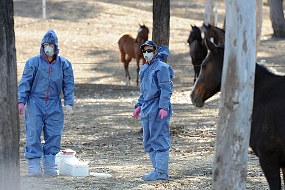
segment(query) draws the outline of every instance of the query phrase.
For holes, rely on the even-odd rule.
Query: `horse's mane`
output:
[[[218,31],[225,33],[225,30],[216,26],[210,24],[206,25],[207,24],[203,23],[203,28],[208,29],[212,28],[213,30]]]
[[[221,28],[214,26],[211,25],[212,28],[213,26],[213,29],[219,32],[225,33],[225,30]]]

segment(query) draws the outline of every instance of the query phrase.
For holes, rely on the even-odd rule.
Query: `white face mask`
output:
[[[151,60],[152,60],[154,55],[153,52],[147,53],[149,52],[144,52],[146,53],[143,53],[144,58],[149,62],[151,62]]]
[[[48,46],[47,45],[44,49],[44,53],[45,52],[47,56],[53,56],[54,54],[54,49],[52,47]]]

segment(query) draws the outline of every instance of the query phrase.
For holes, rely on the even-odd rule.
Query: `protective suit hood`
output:
[[[158,52],[154,59],[159,59],[161,61],[165,62],[166,60],[166,59],[170,53],[169,48],[168,50],[168,46],[161,46],[158,50]]]
[[[57,56],[59,52],[58,49],[58,39],[56,34],[54,30],[48,30],[44,36],[41,42],[40,54],[42,54],[40,55],[44,54],[43,47],[42,45],[45,43],[50,43],[55,44],[55,55]]]
[[[168,46],[161,46],[158,50],[158,52],[154,58],[153,61],[157,60],[161,61],[166,62],[166,59],[170,53]],[[173,78],[174,74],[174,72],[171,67],[169,67],[170,77]]]

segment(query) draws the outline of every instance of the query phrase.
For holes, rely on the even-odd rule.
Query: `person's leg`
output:
[[[148,118],[142,118],[141,120],[143,131],[143,143],[145,152],[150,152],[151,147],[149,141],[150,137],[149,122]]]
[[[165,151],[158,151],[157,150],[155,159],[156,161],[156,166],[157,174],[156,179],[158,179],[167,180],[168,178],[168,170],[169,154],[169,150]]]
[[[49,154],[51,155],[43,155],[43,163],[44,175],[47,176],[57,176],[58,174],[58,173],[55,167],[55,155]]]
[[[142,118],[142,122],[143,130],[143,140],[144,148],[145,152],[148,152],[149,154],[150,159],[153,167],[155,170],[155,152],[151,146],[150,141],[149,143],[150,137],[150,132],[149,123],[149,119],[147,118]],[[150,174],[153,170],[149,172]]]
[[[27,159],[28,175],[31,176],[42,176],[42,171],[40,162],[40,158],[30,158],[32,159]]]
[[[149,155],[153,168],[154,169],[149,172],[143,175],[143,179],[145,175],[146,176],[152,174],[154,171],[155,173],[156,163],[156,150],[155,152],[152,148],[149,153]]]
[[[146,174],[143,176],[143,180],[149,181],[156,180],[167,180],[168,178],[168,169],[169,155],[170,139],[170,135],[169,122],[170,116],[162,120],[160,118],[158,114],[152,121],[151,124],[152,127],[150,132],[151,136],[149,141],[151,145],[151,146],[154,150],[152,154],[153,156],[153,163],[155,163],[155,170]]]
[[[26,139],[25,156],[26,160],[27,158],[28,175],[31,176],[41,176],[42,172],[40,162],[42,155],[41,135],[43,124],[43,119],[42,113],[40,109],[33,99],[32,99],[27,102],[25,115],[26,129]]]
[[[153,168],[157,167],[156,166],[156,158],[155,160],[156,156],[156,151],[155,151],[152,149],[149,153],[150,158],[152,163]]]
[[[43,164],[44,174],[47,176],[54,176],[58,175],[58,174],[55,167],[55,155],[60,151],[61,143],[61,138],[63,130],[63,125],[64,117],[61,106],[60,101],[56,101],[47,111],[47,115],[45,120],[45,124],[43,129],[45,142],[43,148]]]

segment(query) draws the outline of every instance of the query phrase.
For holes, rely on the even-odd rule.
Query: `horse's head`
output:
[[[190,95],[192,102],[196,107],[203,107],[205,101],[211,97],[215,94],[220,91],[222,73],[223,63],[224,50],[224,46],[217,46],[210,41],[211,40],[206,39],[206,44],[208,48],[208,54],[207,56],[202,63],[200,73],[198,78],[196,81],[192,91]]]
[[[225,31],[222,29],[215,26],[209,25],[211,24],[205,25],[207,24],[203,23],[203,29],[205,37],[203,38],[211,39],[209,38],[214,38],[214,43],[218,45],[224,45],[225,37]]]
[[[201,32],[201,31],[198,27],[194,25],[193,27],[191,24],[192,30],[191,29],[189,37],[187,41],[187,42],[190,46],[190,43],[196,40],[200,41],[198,42],[202,41]]]
[[[139,28],[137,36],[135,40],[136,43],[142,44],[146,41],[148,40],[149,29],[144,25],[140,25],[140,28]]]

